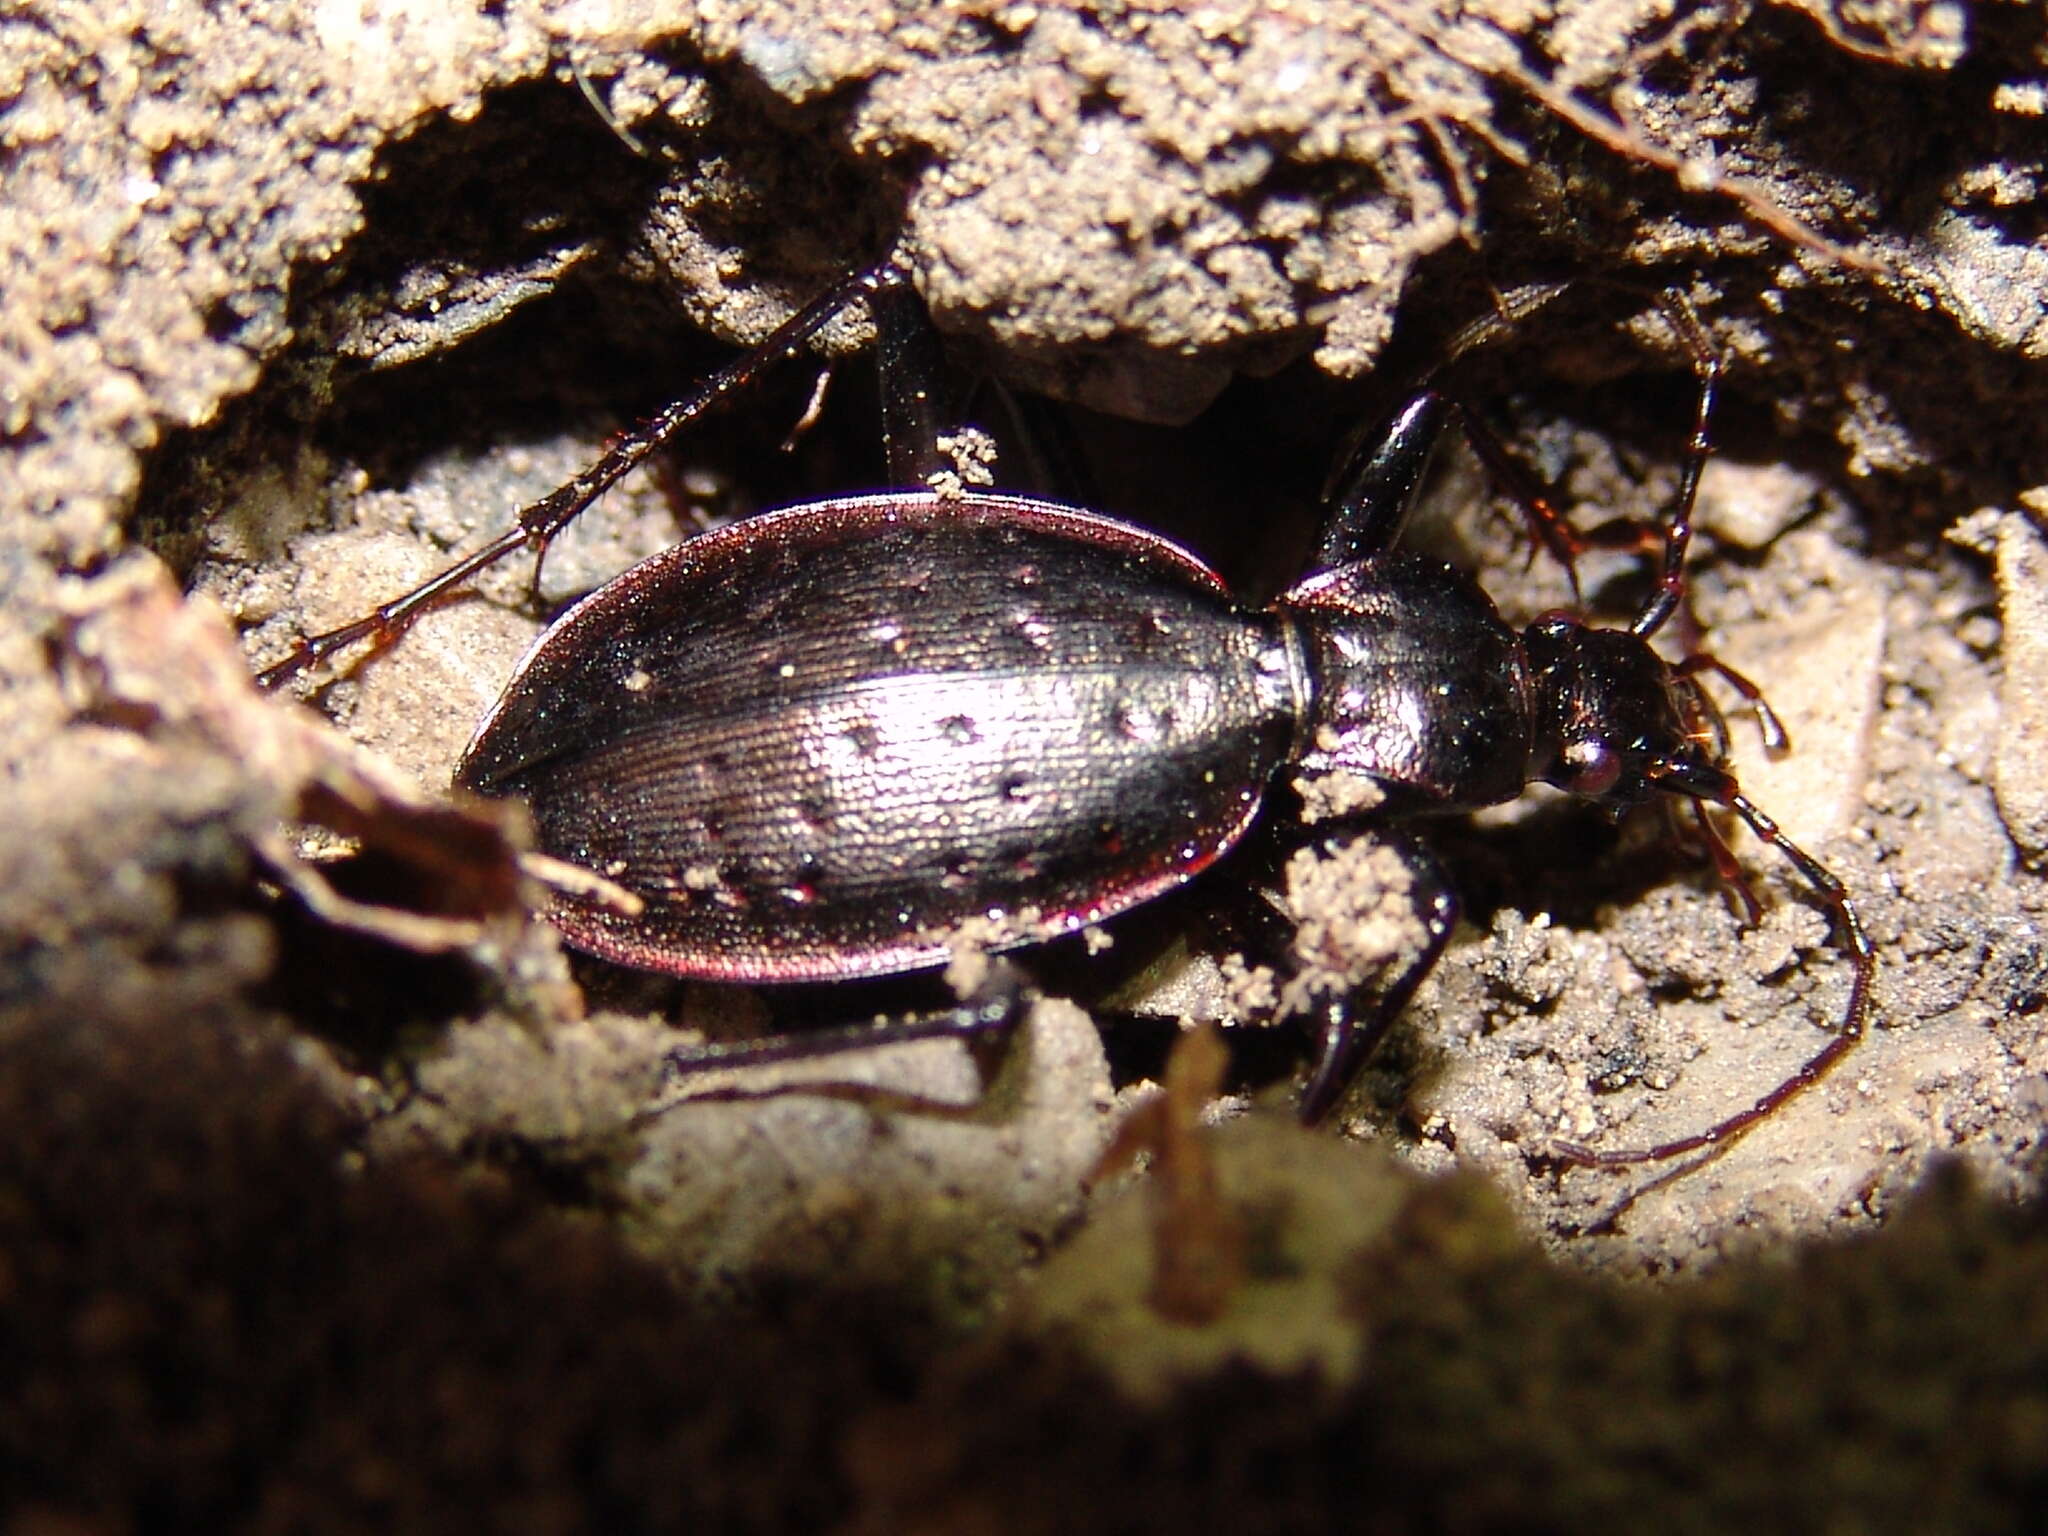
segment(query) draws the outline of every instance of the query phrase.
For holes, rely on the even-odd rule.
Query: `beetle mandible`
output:
[[[361,639],[395,637],[422,608],[513,551],[545,544],[634,464],[860,303],[874,310],[883,353],[885,438],[894,490],[815,501],[749,518],[655,555],[583,598],[537,639],[463,755],[455,783],[478,794],[524,798],[546,854],[599,875],[592,889],[556,891],[549,916],[573,947],[644,970],[744,983],[856,978],[940,967],[968,927],[999,918],[1004,949],[1045,941],[1124,912],[1194,877],[1248,834],[1277,775],[1363,777],[1378,790],[1371,826],[1504,803],[1540,780],[1619,813],[1661,795],[1692,804],[1721,874],[1756,916],[1756,903],[1703,807],[1728,809],[1788,860],[1830,915],[1852,972],[1840,1026],[1805,1064],[1750,1105],[1701,1132],[1635,1151],[1552,1147],[1565,1161],[1622,1164],[1727,1143],[1827,1072],[1866,1031],[1875,956],[1844,886],[1741,793],[1702,674],[1721,673],[1781,738],[1756,689],[1707,653],[1669,664],[1648,643],[1679,605],[1719,363],[1689,310],[1671,311],[1699,364],[1695,421],[1651,596],[1625,629],[1554,611],[1516,632],[1472,578],[1397,544],[1433,446],[1455,420],[1496,473],[1516,479],[1514,462],[1449,396],[1426,382],[1338,476],[1309,572],[1263,610],[1240,605],[1206,564],[1168,540],[1094,512],[1039,497],[923,489],[938,436],[924,329],[903,265],[893,258],[845,278],[750,351],[628,436],[480,551],[356,622],[311,638],[260,675],[270,687]],[[1300,1106],[1305,1121],[1324,1115],[1448,942],[1458,904],[1425,855],[1424,944],[1366,1009],[1340,994],[1316,1004],[1317,1057]],[[1524,479],[1518,488],[1536,536],[1567,560],[1586,544]],[[898,1032],[960,1032],[1007,1023],[1013,1003],[985,998]]]

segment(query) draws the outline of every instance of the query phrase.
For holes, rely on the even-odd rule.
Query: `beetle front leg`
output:
[[[1309,566],[1311,572],[1321,572],[1386,553],[1396,543],[1412,510],[1446,425],[1458,408],[1450,396],[1426,387],[1405,400],[1384,424],[1355,440],[1327,489],[1324,533]]]
[[[1438,961],[1457,922],[1460,904],[1438,860],[1417,838],[1376,826],[1326,837],[1290,855],[1279,890],[1233,909],[1228,925],[1251,959],[1274,970],[1281,1012],[1300,1012],[1312,1022],[1314,1058],[1298,1111],[1304,1124],[1315,1124],[1327,1115]]]
[[[1564,569],[1577,592],[1577,557],[1592,549],[1661,549],[1666,541],[1663,529],[1621,521],[1588,532],[1577,529],[1549,490],[1525,467],[1467,403],[1437,387],[1419,389],[1375,432],[1357,441],[1329,488],[1324,532],[1309,569],[1320,572],[1384,554],[1396,544],[1416,503],[1435,449],[1447,429],[1455,425],[1493,478],[1519,508],[1532,543],[1546,550]]]
[[[1412,913],[1421,930],[1421,940],[1390,978],[1324,996],[1311,1011],[1316,1031],[1316,1059],[1299,1107],[1300,1121],[1311,1126],[1327,1115],[1437,963],[1455,927],[1461,907],[1436,857],[1414,839],[1376,832],[1375,841],[1396,851],[1409,872]]]

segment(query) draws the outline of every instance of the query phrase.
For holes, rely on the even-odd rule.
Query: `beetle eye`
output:
[[[1567,787],[1570,792],[1591,799],[1599,799],[1613,790],[1620,779],[1622,768],[1621,756],[1607,743],[1597,739],[1583,738],[1568,744],[1563,757],[1572,774]]]

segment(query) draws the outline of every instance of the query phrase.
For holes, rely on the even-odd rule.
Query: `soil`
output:
[[[2048,748],[2048,256],[2048,30],[2028,7],[1654,4],[712,5],[664,21],[538,4],[465,12],[420,3],[287,26],[268,9],[38,2],[0,22],[0,926],[0,1467],[8,1522],[22,1530],[506,1522],[1015,1529],[1193,1522],[1584,1527],[1659,1499],[1676,1523],[1982,1529],[2020,1523],[2047,1479],[2040,1288]],[[518,810],[449,803],[450,767],[551,607],[709,522],[875,480],[858,315],[830,335],[831,389],[802,434],[818,363],[799,361],[629,477],[547,555],[498,567],[393,644],[265,696],[248,673],[476,548],[650,412],[835,278],[895,247],[964,371],[1039,398],[1098,506],[1190,544],[1251,595],[1294,576],[1342,445],[1434,366],[1587,527],[1670,507],[1696,395],[1692,361],[1657,296],[1676,289],[1725,363],[1678,651],[1698,643],[1764,688],[1793,745],[1774,756],[1729,694],[1731,760],[1748,796],[1842,882],[1880,956],[1871,1030],[1835,1071],[1724,1150],[1625,1170],[1559,1165],[1555,1143],[1641,1148],[1703,1129],[1781,1082],[1841,1025],[1850,973],[1825,909],[1786,859],[1735,833],[1762,918],[1745,928],[1687,835],[1647,810],[1618,826],[1549,794],[1425,832],[1465,908],[1449,950],[1328,1126],[1301,1131],[1255,1040],[1201,1128],[1164,1138],[1145,1040],[1112,1012],[1245,1012],[1210,963],[1120,985],[1157,947],[1214,949],[1178,907],[1045,974],[1046,1000],[1004,1051],[940,1041],[680,1082],[662,1064],[677,1041],[839,1021],[886,1001],[680,987],[574,959],[534,920]],[[1469,567],[1517,622],[1574,598],[1470,456],[1451,456],[1412,537]],[[1175,1250],[1224,1255],[1213,1313],[1163,1322],[1152,1268]],[[1643,596],[1640,556],[1599,554],[1579,574],[1592,610],[1623,623]],[[1120,1126],[1154,1153],[1155,1176],[1096,1177]],[[1566,277],[1574,287],[1475,341],[1460,328]],[[988,393],[1003,485],[1031,467]]]

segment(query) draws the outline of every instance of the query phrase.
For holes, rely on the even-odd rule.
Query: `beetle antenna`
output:
[[[1841,1025],[1818,1052],[1755,1103],[1702,1132],[1645,1149],[1603,1152],[1564,1142],[1553,1145],[1552,1152],[1564,1161],[1589,1166],[1615,1166],[1662,1160],[1706,1147],[1723,1148],[1823,1077],[1862,1040],[1867,1030],[1876,965],[1875,951],[1842,882],[1785,835],[1775,822],[1736,788],[1732,780],[1717,773],[1720,784],[1690,783],[1680,766],[1667,762],[1652,771],[1651,778],[1663,788],[1717,803],[1741,817],[1762,840],[1776,847],[1795,867],[1829,911],[1854,970]]]
[[[1641,613],[1629,626],[1630,633],[1648,640],[1674,613],[1683,597],[1686,561],[1692,536],[1694,511],[1703,471],[1711,450],[1710,424],[1717,388],[1725,364],[1688,301],[1677,289],[1664,292],[1660,301],[1668,320],[1691,354],[1699,386],[1692,431],[1688,442],[1679,493],[1664,532],[1664,558],[1656,587]]]

